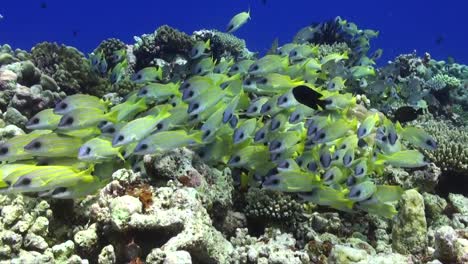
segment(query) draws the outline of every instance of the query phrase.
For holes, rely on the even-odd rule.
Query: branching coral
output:
[[[435,138],[438,143],[438,148],[434,151],[425,151],[426,155],[444,171],[450,171],[464,175],[467,175],[468,171],[468,130],[464,127],[456,127],[447,121],[432,119],[424,121],[419,124],[430,134]]]

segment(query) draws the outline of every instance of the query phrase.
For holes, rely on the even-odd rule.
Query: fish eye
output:
[[[327,104],[328,105],[333,103],[334,102],[330,99],[326,99],[324,100],[325,104]]]
[[[141,150],[146,150],[148,147],[148,145],[146,144],[141,144],[139,148]]]
[[[32,124],[38,124],[40,120],[38,119],[40,118],[35,118],[33,119],[32,120]]]
[[[141,74],[137,74],[136,79],[141,79],[142,77],[142,75]]]
[[[162,123],[158,123],[156,126],[156,130],[161,130],[163,128],[163,124]]]
[[[287,97],[283,97],[282,99],[281,97],[281,103],[285,103],[289,100],[288,99]]]
[[[297,160],[297,164],[300,166],[302,166],[303,162],[301,158],[300,160]]]
[[[319,139],[324,139],[326,135],[324,132],[322,132],[318,135]]]
[[[330,90],[331,89],[335,88],[335,83],[331,82],[329,85]]]
[[[32,180],[30,178],[24,177],[26,178],[21,179],[21,181],[14,185],[19,186],[26,186],[31,184]]]
[[[251,71],[255,71],[259,69],[259,66],[256,64],[251,67]]]
[[[280,180],[276,178],[274,179],[273,179],[271,183],[273,184],[271,185],[279,185],[280,184]]]
[[[245,135],[244,136],[244,132],[241,132],[239,135],[239,139],[243,139]]]
[[[281,148],[282,144],[282,143],[278,141],[274,141],[272,144],[272,150],[274,150],[280,148]]]
[[[292,51],[290,55],[293,56],[297,56],[298,52],[296,51]]]
[[[287,161],[282,162],[279,166],[279,167],[288,169],[290,167],[290,163]]]
[[[343,144],[340,149],[343,149],[341,150],[346,149],[347,145],[345,144]]]
[[[193,104],[192,111],[198,109],[199,108],[199,104],[198,103],[194,103],[196,104]]]
[[[175,102],[171,103],[172,108],[173,107],[176,107],[178,105],[176,104],[178,103]]]
[[[246,80],[245,83],[247,85],[251,85],[252,81],[251,83],[251,80]]]
[[[90,147],[86,147],[85,154],[88,155],[91,153],[91,148]]]
[[[237,163],[238,161],[239,163],[241,159],[240,156],[235,156],[233,159],[233,161]]]
[[[69,117],[65,120],[64,124],[67,125],[71,125],[74,121],[73,117]]]
[[[0,150],[0,155],[6,155],[8,153],[9,149],[8,147],[1,147]]]
[[[208,137],[211,133],[211,130],[206,130],[203,135],[203,139],[204,138]]]
[[[239,67],[237,66],[235,66],[231,69],[234,71],[238,71],[239,69]]]
[[[427,139],[425,143],[427,144],[425,145],[427,145],[434,148],[436,147],[436,142],[431,139]]]
[[[189,98],[193,96],[194,95],[194,91],[192,90],[191,89],[188,93],[188,96]]]
[[[184,83],[183,86],[184,90],[185,89],[189,87],[190,87],[190,83],[186,82],[188,83]]]
[[[261,84],[266,84],[268,81],[268,79],[266,78],[262,78],[260,81]]]
[[[108,129],[108,133],[111,133],[112,134],[116,132],[116,129],[113,127],[112,127]]]
[[[202,69],[200,68],[198,68],[197,73],[201,73]]]
[[[117,139],[117,141],[123,141],[124,140],[124,136],[123,135],[119,135]]]
[[[354,194],[353,196],[357,197],[361,195],[361,190],[357,190]]]
[[[38,149],[41,148],[42,145],[40,141],[36,141],[32,144],[32,148],[34,149]]]
[[[59,108],[64,109],[66,109],[68,106],[68,104],[63,102],[59,105]]]
[[[252,109],[252,112],[257,112],[258,111],[258,107],[256,106],[255,105]]]
[[[141,92],[141,94],[145,95],[149,92],[148,91],[147,89],[143,89]]]

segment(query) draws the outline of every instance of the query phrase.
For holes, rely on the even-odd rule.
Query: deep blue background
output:
[[[457,61],[468,65],[468,21],[466,17],[468,6],[468,0],[423,1],[419,0],[348,1],[308,0],[266,0],[266,5],[260,0],[165,0],[136,0],[130,1],[110,0],[1,0],[0,13],[5,17],[0,22],[0,43],[7,43],[16,48],[29,49],[35,44],[42,41],[55,41],[75,46],[85,52],[91,52],[104,38],[115,37],[129,43],[133,43],[133,36],[153,32],[159,25],[168,24],[188,33],[201,28],[212,28],[223,30],[231,17],[237,13],[251,7],[252,20],[234,34],[246,40],[250,50],[264,52],[269,48],[274,38],[279,37],[281,43],[289,42],[297,30],[313,22],[327,20],[338,15],[355,22],[362,28],[378,29],[381,33],[378,39],[372,42],[372,48],[384,48],[383,62],[401,53],[407,53],[416,49],[420,55],[427,50],[437,59],[445,59],[450,55]],[[436,44],[436,38],[442,39],[441,44]],[[41,3],[45,3],[46,8],[41,8]],[[77,31],[77,37],[72,33]]]

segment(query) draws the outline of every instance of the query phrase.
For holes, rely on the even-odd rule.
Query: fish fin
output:
[[[113,123],[116,123],[117,121],[118,115],[118,111],[114,111],[110,112],[106,114],[105,115],[105,119]]]

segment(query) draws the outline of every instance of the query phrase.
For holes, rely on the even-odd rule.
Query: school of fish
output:
[[[294,41],[277,48],[258,60],[214,60],[210,54],[210,42],[198,41],[189,54],[195,65],[187,79],[177,82],[162,83],[162,68],[152,67],[144,68],[128,77],[124,74],[128,66],[125,50],[116,52],[112,58],[115,67],[109,71],[103,53],[91,54],[89,61],[95,71],[109,78],[114,85],[126,78],[140,85],[138,90],[129,94],[124,102],[115,105],[96,97],[83,94],[70,95],[57,104],[54,109],[46,109],[36,114],[26,123],[30,133],[13,137],[0,144],[0,193],[35,193],[39,196],[65,199],[78,198],[94,193],[109,181],[110,174],[118,168],[129,167],[144,174],[143,155],[161,153],[175,148],[186,147],[193,149],[208,165],[227,166],[239,173],[241,187],[255,186],[276,191],[295,193],[304,200],[348,212],[360,210],[390,218],[397,212],[393,203],[401,198],[402,187],[376,184],[374,179],[380,176],[386,166],[413,168],[425,166],[426,162],[421,152],[406,147],[405,141],[418,148],[433,149],[437,147],[435,141],[423,130],[394,123],[379,112],[367,109],[356,101],[356,97],[345,91],[348,83],[365,81],[366,77],[375,75],[372,58],[366,57],[352,67],[345,67],[350,55],[335,53],[320,57],[317,46],[305,41],[314,31],[314,27],[307,27],[299,32]],[[338,24],[353,38],[363,42],[379,33],[359,30],[353,24],[337,17]],[[235,31],[250,18],[250,11],[231,19],[227,31]]]

